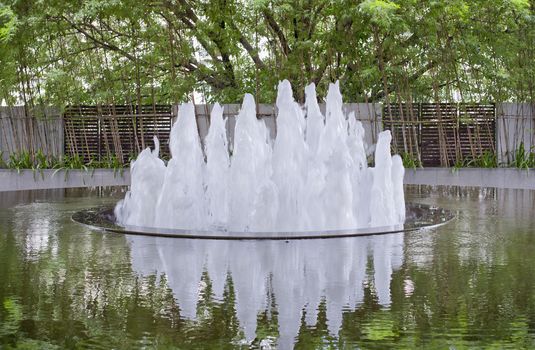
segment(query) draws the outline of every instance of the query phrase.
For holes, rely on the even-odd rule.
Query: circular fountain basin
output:
[[[447,223],[455,217],[452,212],[438,207],[423,204],[410,203],[406,204],[406,219],[404,224],[389,226],[355,229],[316,231],[250,232],[252,231],[238,232],[214,229],[212,230],[173,229],[131,226],[118,226],[112,207],[102,207],[92,208],[76,212],[72,217],[73,221],[110,232],[133,235],[138,235],[181,238],[230,240],[281,240],[338,238],[387,234],[412,231],[439,226]]]

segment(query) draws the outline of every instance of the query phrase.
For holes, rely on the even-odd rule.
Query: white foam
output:
[[[278,110],[276,139],[271,141],[266,124],[256,116],[256,105],[252,95],[246,94],[236,121],[232,155],[228,153],[226,122],[223,118],[223,109],[217,104],[213,106],[209,131],[204,143],[204,153],[199,139],[193,103],[180,105],[178,118],[171,131],[170,146],[172,158],[166,165],[158,156],[158,151],[144,150],[132,164],[131,189],[115,209],[117,220],[121,225],[185,229],[247,231],[312,231],[361,228],[396,225],[404,222],[405,206],[403,191],[403,165],[399,156],[391,157],[390,146],[391,138],[390,131],[380,132],[375,150],[375,168],[368,168],[364,140],[364,129],[354,114],[345,114],[338,82],[330,84],[327,96],[325,117],[320,111],[313,83],[305,88],[306,99],[304,110],[295,102],[289,81],[279,83],[276,105]]]

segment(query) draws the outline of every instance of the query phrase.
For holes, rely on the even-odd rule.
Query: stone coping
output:
[[[44,170],[40,171],[0,169],[0,191],[10,191],[43,189],[85,187],[130,185],[130,169],[125,169],[121,172],[112,169],[76,170]],[[535,169],[527,170],[511,168],[495,168],[491,169],[475,168],[463,168],[459,169],[445,168],[425,168],[421,169],[406,169],[404,183],[413,185],[441,185],[527,189],[535,190]]]

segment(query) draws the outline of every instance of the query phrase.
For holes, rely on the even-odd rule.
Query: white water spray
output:
[[[399,156],[392,157],[390,153],[391,131],[380,132],[375,151],[375,168],[368,168],[364,140],[364,129],[353,113],[345,115],[338,82],[329,86],[325,117],[320,111],[313,83],[305,88],[306,102],[303,110],[293,98],[290,82],[284,81],[279,84],[276,104],[278,109],[276,138],[272,141],[264,121],[257,119],[255,102],[252,95],[246,94],[236,121],[232,156],[228,152],[228,144],[223,110],[218,103],[213,107],[210,126],[203,151],[198,133],[194,109],[191,103],[181,105],[177,121],[171,131],[170,147],[172,158],[166,165],[158,156],[158,141],[155,152],[145,149],[131,167],[131,189],[115,209],[116,220],[120,225],[177,229],[271,232],[282,231],[316,231],[364,228],[402,224],[405,218],[405,205],[403,191],[403,165]]]

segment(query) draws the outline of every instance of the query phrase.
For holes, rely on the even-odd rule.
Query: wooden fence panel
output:
[[[138,134],[138,141],[142,149],[148,147],[154,148],[153,136],[156,136],[160,143],[160,155],[167,158],[170,156],[169,147],[169,141],[170,133],[174,119],[174,115],[171,110],[172,106],[166,105],[157,105],[155,106],[142,106],[141,114],[143,117],[137,119],[136,129]]]
[[[449,103],[440,103],[438,104],[421,104],[420,109],[421,135],[421,159],[424,166],[445,166],[451,160],[455,161],[456,157],[455,150],[455,145],[458,133],[457,129],[458,113],[457,105]]]
[[[496,114],[494,105],[475,104],[461,104],[459,107],[459,136],[461,152],[463,158],[475,158],[485,152],[490,152],[495,153],[496,149],[495,144]]]
[[[419,159],[421,140],[421,124],[419,120],[420,114],[420,104],[405,103],[389,105],[391,108],[385,107],[383,112],[384,114],[383,120],[384,128],[390,130],[392,134],[392,144],[393,152],[398,154],[407,153],[415,155],[417,159]]]
[[[71,155],[78,154],[86,162],[93,160],[101,161],[109,157],[115,157],[122,162],[128,162],[130,158],[134,157],[145,147],[154,147],[153,137],[157,136],[160,141],[162,157],[169,157],[168,141],[172,123],[171,105],[132,106],[128,105],[107,105],[105,106],[70,106],[64,111],[65,127],[65,153]]]
[[[495,153],[495,106],[491,104],[426,103],[413,104],[412,110],[417,111],[417,118],[407,119],[410,104],[404,104],[385,106],[384,111],[385,117],[383,118],[384,128],[393,131],[393,148],[395,152],[407,151],[415,158],[419,158],[423,166],[452,166],[461,161],[468,159],[475,159],[488,151]],[[415,138],[410,130],[416,130],[419,136]],[[406,147],[410,143],[415,147]],[[409,137],[413,139],[408,141]],[[415,153],[419,150],[419,154]]]
[[[92,159],[98,159],[100,152],[100,127],[98,114],[93,106],[74,106],[66,109],[63,115],[64,121],[64,128],[65,140],[64,149],[65,155],[70,156],[78,155],[86,162]]]

